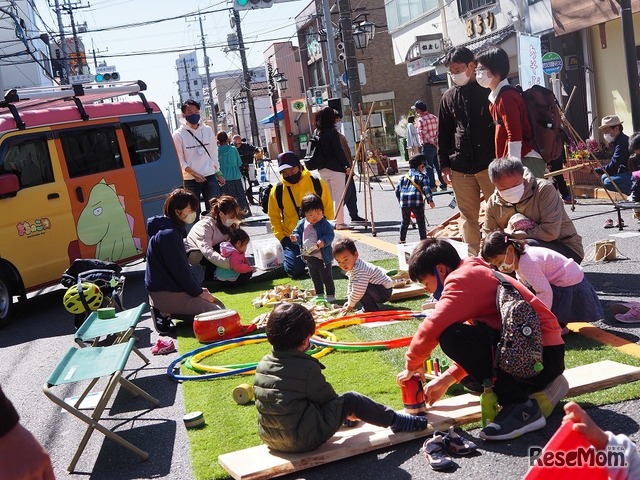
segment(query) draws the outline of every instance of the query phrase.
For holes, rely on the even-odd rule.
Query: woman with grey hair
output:
[[[495,159],[488,167],[489,176],[496,189],[487,202],[486,213],[483,229],[484,236],[497,229],[509,232],[516,238],[526,240],[527,244],[549,248],[581,264],[584,254],[582,239],[565,210],[562,199],[552,183],[543,179],[535,178],[519,159],[511,157]]]

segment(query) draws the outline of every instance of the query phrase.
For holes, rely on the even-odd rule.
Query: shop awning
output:
[[[257,123],[261,124],[265,124],[274,123],[275,119],[275,115],[271,113],[271,115],[262,119]],[[278,114],[278,120],[283,120],[284,116],[283,111],[279,111]]]
[[[620,4],[616,1],[572,0],[551,0],[551,4],[554,30],[557,35],[562,35],[573,32],[615,19],[620,17]],[[631,0],[631,6],[633,14],[640,11],[640,0]]]

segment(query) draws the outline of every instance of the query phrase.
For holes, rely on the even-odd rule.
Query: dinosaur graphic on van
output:
[[[90,193],[87,203],[80,216],[77,223],[77,229],[78,239],[86,245],[96,245],[95,258],[102,260],[116,262],[139,254],[141,250],[136,247],[136,240],[133,236],[131,223],[133,219],[125,212],[124,199],[118,196],[113,186],[107,184],[104,178],[94,185]]]

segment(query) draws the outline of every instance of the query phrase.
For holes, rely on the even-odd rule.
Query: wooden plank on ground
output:
[[[471,394],[466,394],[441,400],[428,409],[429,426],[426,430],[419,432],[393,434],[390,429],[363,423],[353,428],[342,428],[327,442],[318,449],[307,453],[289,454],[270,451],[265,444],[221,455],[218,458],[221,465],[235,480],[254,480],[271,478],[328,463],[363,453],[431,435],[436,430],[446,430],[451,425],[456,426],[478,421],[480,417],[479,396]],[[610,387],[619,384],[640,380],[640,368],[607,360],[578,367],[564,371],[569,384],[569,397]]]
[[[426,294],[423,286],[415,283],[410,283],[402,288],[394,287],[392,293],[390,300],[392,301],[396,301],[409,298],[413,298],[422,296]]]

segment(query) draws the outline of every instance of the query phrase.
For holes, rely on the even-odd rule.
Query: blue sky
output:
[[[149,55],[131,55],[136,52],[188,49],[201,46],[200,29],[197,17],[181,18],[149,25],[123,29],[112,29],[116,26],[156,20],[188,14],[193,12],[224,9],[230,6],[231,2],[215,0],[203,1],[135,0],[90,0],[91,8],[74,9],[74,19],[77,25],[86,22],[89,31],[81,36],[87,50],[95,48],[99,64],[102,59],[109,65],[115,65],[124,80],[144,80],[148,87],[147,97],[157,103],[165,111],[173,95],[177,99],[177,74],[174,63],[180,53],[160,53]],[[240,12],[245,42],[287,38],[295,34],[295,16],[308,4],[310,0],[297,0],[291,2],[276,4],[272,8]],[[203,25],[212,72],[241,69],[240,55],[232,52],[225,54],[221,47],[209,47],[209,45],[226,45],[227,35],[232,32],[228,11],[204,14]],[[271,42],[246,44],[249,67],[263,64],[263,52]],[[57,31],[57,18],[45,0],[34,0],[47,26]],[[201,71],[205,74],[201,48],[198,52]],[[67,14],[63,15],[65,26],[71,25]],[[93,58],[88,58],[93,73]],[[109,29],[101,32],[91,32],[96,29]],[[294,35],[291,40],[297,43]],[[61,5],[67,0],[60,0]]]

